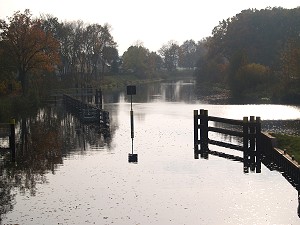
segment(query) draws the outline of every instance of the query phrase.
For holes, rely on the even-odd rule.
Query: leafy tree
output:
[[[119,58],[119,54],[117,48],[109,46],[105,46],[103,49],[103,55],[102,53],[103,61],[105,62],[109,64],[110,64],[111,68],[111,72],[116,73],[118,72],[119,63],[118,65]],[[103,63],[102,71],[104,72],[104,65]]]
[[[300,79],[300,39],[292,39],[294,40],[289,40],[285,45],[281,53],[281,72],[282,78],[284,83],[287,83],[291,81],[294,82],[295,80],[299,81]]]
[[[237,72],[235,79],[236,79],[236,84],[238,84],[234,87],[235,93],[235,94],[241,96],[239,95],[248,94],[244,92],[255,92],[259,90],[260,89],[264,89],[267,87],[269,78],[270,76],[270,68],[266,66],[254,63],[249,63],[251,64],[242,65]]]
[[[130,46],[124,53],[122,57],[123,61],[123,68],[127,71],[129,71],[133,73],[142,77],[145,75],[147,68],[147,57],[150,51],[142,46]]]
[[[161,63],[162,61],[159,55],[158,56],[155,52],[151,52],[146,48],[141,45],[137,45],[135,46],[130,46],[127,51],[123,54],[122,58],[123,62],[123,67],[126,71],[131,72],[141,77],[149,77],[147,78],[153,77],[156,73],[161,67]]]
[[[196,77],[199,84],[201,83],[214,82],[220,82],[224,80],[225,75],[223,75],[227,73],[228,62],[224,59],[224,57],[219,54],[213,55],[215,54],[208,54],[208,49],[210,38],[206,38],[198,42],[196,47],[196,51],[195,56],[196,54],[197,61],[195,65],[196,69],[194,73]]]
[[[300,25],[299,17],[300,13],[300,8],[292,9],[291,10],[280,8],[267,8],[261,10],[251,9],[245,10],[233,17],[222,21],[213,29],[213,33],[210,50],[213,54],[220,54],[229,59],[235,54],[235,52],[243,50],[248,55],[249,61],[273,67],[275,67],[280,62],[278,53],[285,43],[289,38],[298,37],[299,33]]]
[[[165,68],[169,71],[175,71],[178,65],[179,58],[179,54],[180,48],[177,43],[173,41],[169,41],[168,44],[163,45],[160,49],[159,52],[160,54],[163,58]]]
[[[239,83],[240,79],[237,79],[237,75],[241,68],[248,64],[248,57],[246,52],[244,51],[238,51],[233,54],[229,61],[229,68],[227,80],[228,83],[233,95],[238,95],[240,90],[240,85]]]
[[[198,59],[197,54],[197,45],[194,40],[187,40],[180,46],[179,57],[178,67],[190,68],[194,68]]]
[[[51,32],[46,32],[42,29],[40,20],[33,20],[29,10],[25,10],[24,13],[17,12],[13,14],[13,16],[9,18],[9,24],[4,20],[0,20],[1,41],[5,47],[6,54],[12,59],[12,66],[17,69],[19,78],[21,82],[23,92],[23,96],[28,93],[29,81],[29,74],[38,71],[53,71],[56,65],[60,62],[59,55],[59,43],[53,36]]]
[[[274,92],[274,96],[277,98],[289,103],[299,103],[300,99],[300,39],[290,39],[285,45],[281,53],[281,68],[279,72],[279,79],[280,83],[277,88],[277,92]]]
[[[107,23],[103,26],[102,26],[98,24],[94,24],[87,26],[85,31],[86,33],[85,40],[87,44],[86,53],[88,61],[88,66],[91,66],[92,70],[91,71],[91,75],[97,76],[99,73],[98,69],[100,64],[102,65],[101,69],[102,75],[104,72],[105,64],[107,63],[106,56],[108,60],[109,58],[109,54],[108,50],[104,52],[106,47],[115,47],[116,45],[111,34],[110,33],[110,27]]]

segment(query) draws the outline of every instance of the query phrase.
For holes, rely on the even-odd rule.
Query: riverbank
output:
[[[163,81],[165,80],[184,79],[191,78],[189,79],[194,79],[193,74],[193,70],[189,70],[187,71],[175,71],[171,73],[166,71],[161,73],[157,76],[146,78],[142,78],[136,75],[132,74],[128,74],[108,75],[104,76],[101,80],[97,81],[93,81],[92,84],[93,87],[100,87],[104,90],[108,90],[122,87],[122,88],[127,86],[128,85],[135,85],[144,84]]]

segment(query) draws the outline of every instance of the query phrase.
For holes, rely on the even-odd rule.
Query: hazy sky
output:
[[[87,23],[98,23],[102,25],[108,22],[112,27],[112,35],[117,43],[120,54],[137,41],[143,42],[145,47],[152,51],[157,51],[164,44],[171,40],[174,40],[181,44],[186,40],[192,39],[196,41],[200,40],[211,35],[212,29],[222,20],[233,16],[245,9],[254,8],[259,9],[263,9],[269,6],[272,7],[295,8],[300,6],[299,0],[211,0],[204,1],[198,0],[115,0],[87,0],[81,1],[77,0],[0,0],[0,18],[4,19],[18,10],[22,12],[27,8],[31,10],[31,13],[35,16],[42,14],[50,14],[56,17],[61,21],[66,21],[81,20]]]

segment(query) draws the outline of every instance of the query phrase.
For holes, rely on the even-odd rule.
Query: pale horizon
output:
[[[0,19],[5,19],[13,15],[14,12],[19,11],[24,12],[25,9],[29,9],[35,18],[43,14],[49,14],[56,17],[61,21],[74,21],[81,20],[86,24],[97,23],[103,25],[106,23],[110,24],[112,28],[111,32],[118,45],[119,54],[121,55],[132,45],[138,41],[143,43],[143,46],[151,51],[157,51],[170,40],[175,40],[180,46],[184,41],[192,39],[196,42],[211,35],[213,28],[219,24],[219,21],[232,17],[244,10],[249,9],[264,9],[268,7],[280,7],[289,9],[299,7],[299,0],[263,0],[241,1],[239,2],[231,0],[226,1],[212,0],[204,3],[194,0],[179,1],[163,0],[142,1],[134,0],[126,0],[99,1],[93,0],[77,1],[63,0],[65,1],[51,0],[40,1],[34,0],[0,0]]]

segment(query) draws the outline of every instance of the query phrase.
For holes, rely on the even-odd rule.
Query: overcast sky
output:
[[[0,18],[5,19],[10,16],[16,11],[23,11],[28,8],[34,16],[38,16],[42,14],[50,14],[56,17],[61,21],[68,21],[81,20],[87,23],[110,24],[112,28],[111,32],[115,40],[118,44],[119,53],[122,54],[129,47],[138,41],[143,42],[144,46],[152,51],[157,51],[164,44],[171,40],[176,40],[180,46],[186,40],[192,39],[198,41],[211,35],[212,29],[222,20],[233,16],[245,9],[253,8],[262,9],[269,7],[295,8],[300,6],[300,0],[209,0],[205,1],[197,0],[95,0],[86,0],[82,1],[76,0],[0,0]]]

